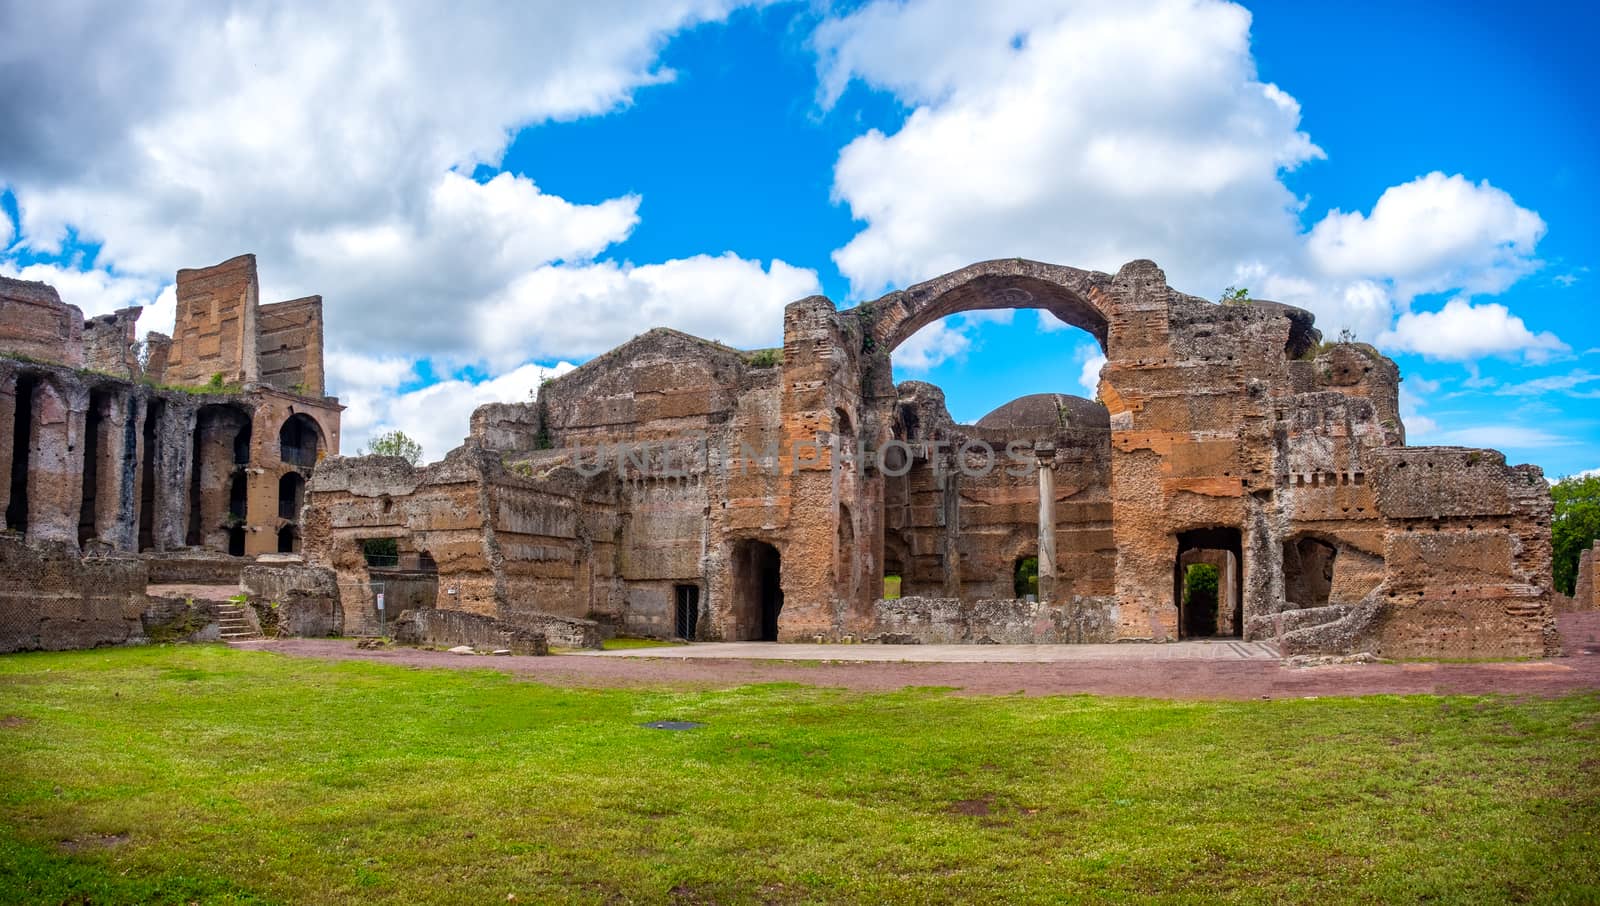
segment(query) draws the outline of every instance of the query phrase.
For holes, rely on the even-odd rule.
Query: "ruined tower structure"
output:
[[[540,388],[536,402],[481,406],[463,446],[421,469],[394,458],[329,459],[313,475],[305,529],[307,558],[337,571],[346,632],[372,631],[378,618],[374,588],[405,588],[409,606],[543,628],[591,621],[605,631],[706,640],[985,642],[1162,641],[1204,636],[1276,641],[1287,653],[1372,651],[1389,656],[1526,656],[1553,653],[1549,488],[1537,466],[1510,466],[1495,450],[1405,446],[1395,363],[1362,343],[1323,343],[1309,312],[1260,299],[1226,306],[1175,291],[1152,261],[1131,261],[1114,275],[1023,260],[985,261],[844,311],[819,296],[786,307],[782,349],[742,351],[666,329],[652,330]],[[970,425],[953,422],[937,386],[892,380],[890,353],[922,327],[961,311],[1040,308],[1096,337],[1106,356],[1096,401],[1055,393],[1020,398]],[[1216,600],[1204,609],[1185,592],[1185,571],[1199,562],[1217,568]],[[370,561],[374,541],[398,549],[403,576]],[[1076,366],[1060,363],[1061,384],[1071,386]],[[1036,564],[1037,586],[1021,580]]]
[[[124,604],[141,602],[147,582],[238,578],[237,559],[299,550],[305,486],[319,460],[338,451],[340,404],[324,394],[320,297],[260,305],[255,257],[247,254],[212,267],[178,271],[176,337],[152,334],[146,343],[135,341],[139,307],[87,320],[47,284],[0,278],[0,543],[0,648],[67,647],[118,641],[129,634]]]

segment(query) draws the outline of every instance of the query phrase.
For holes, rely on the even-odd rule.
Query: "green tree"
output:
[[[358,455],[379,455],[400,457],[414,466],[420,463],[423,453],[422,446],[400,430],[393,430],[380,435],[371,441],[370,450],[362,450]]]
[[[1556,590],[1569,595],[1574,592],[1579,554],[1600,536],[1600,473],[1586,476],[1569,476],[1556,482],[1551,489],[1554,506],[1552,525],[1553,567]]]
[[[1219,299],[1220,304],[1230,306],[1247,305],[1251,302],[1248,288],[1231,286],[1224,289]]]

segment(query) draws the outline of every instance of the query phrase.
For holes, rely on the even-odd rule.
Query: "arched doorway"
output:
[[[1200,529],[1179,533],[1174,575],[1174,605],[1177,611],[1178,636],[1184,638],[1241,637],[1243,628],[1242,595],[1242,540],[1240,530],[1233,528],[1217,527]]]
[[[285,525],[279,530],[277,547],[278,553],[297,553],[299,548],[299,536],[296,525]]]
[[[302,468],[310,468],[316,464],[321,443],[321,431],[314,419],[303,413],[297,413],[290,416],[281,427],[279,433],[279,451],[281,461],[286,464]]]
[[[225,404],[206,404],[196,412],[190,468],[190,505],[186,545],[217,550],[229,549],[234,545],[230,535],[235,522],[233,515],[244,516],[244,512],[233,510],[235,487],[234,479],[238,474],[240,452],[248,458],[248,440],[250,429],[250,413],[241,407]],[[243,445],[238,444],[241,436],[245,438]]]
[[[738,640],[777,641],[779,636],[779,619],[783,604],[781,581],[781,556],[774,546],[763,541],[747,540],[736,545],[733,560],[734,611],[735,635]]]

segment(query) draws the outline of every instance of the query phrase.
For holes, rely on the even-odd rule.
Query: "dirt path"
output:
[[[1294,669],[1272,660],[1152,659],[1069,661],[1046,663],[857,663],[561,656],[539,657],[469,657],[412,649],[363,651],[347,640],[286,639],[239,644],[235,647],[332,660],[362,660],[415,667],[496,669],[551,684],[604,687],[651,685],[718,688],[752,683],[787,682],[865,690],[894,690],[909,686],[950,686],[972,695],[1025,693],[1033,695],[1081,693],[1183,699],[1244,699],[1427,693],[1553,695],[1600,689],[1600,612],[1562,616],[1559,620],[1567,657],[1539,661],[1471,664],[1427,663],[1344,665]],[[818,648],[819,657],[832,652]]]

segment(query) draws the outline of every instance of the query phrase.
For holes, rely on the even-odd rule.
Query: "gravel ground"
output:
[[[912,686],[952,687],[967,695],[1082,693],[1179,699],[1243,699],[1434,693],[1466,694],[1559,695],[1600,688],[1600,612],[1560,616],[1565,657],[1524,662],[1356,664],[1293,668],[1274,660],[1169,659],[1131,656],[1126,660],[1059,661],[1050,663],[861,663],[822,661],[827,656],[848,656],[848,651],[817,646],[818,661],[777,661],[741,659],[553,656],[543,657],[469,657],[419,649],[359,650],[351,640],[289,639],[234,643],[235,647],[330,660],[362,660],[414,667],[495,669],[555,685],[606,687],[660,685],[696,688],[719,688],[753,683],[788,682],[863,690],[892,690]]]

